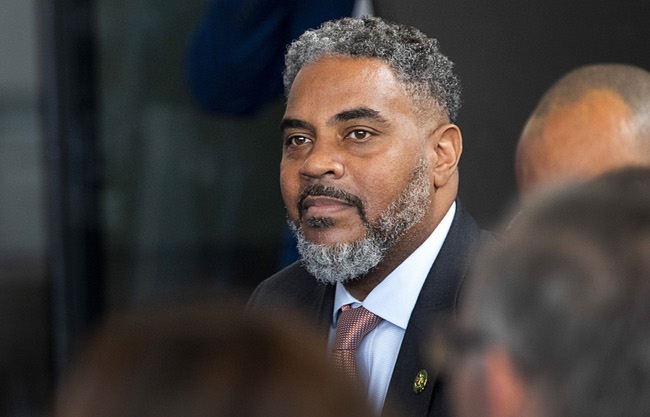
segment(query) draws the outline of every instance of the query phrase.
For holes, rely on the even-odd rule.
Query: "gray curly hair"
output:
[[[360,19],[346,18],[324,23],[320,28],[307,31],[290,45],[285,56],[284,86],[287,97],[298,72],[304,66],[325,56],[344,56],[381,59],[391,67],[399,80],[403,83],[414,104],[423,110],[436,104],[441,107],[452,122],[456,119],[461,105],[461,91],[460,80],[452,71],[453,63],[440,52],[437,40],[429,37],[413,27],[390,23],[376,17],[365,17]]]

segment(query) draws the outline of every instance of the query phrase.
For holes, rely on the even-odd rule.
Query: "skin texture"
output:
[[[517,371],[505,349],[494,347],[484,352],[473,353],[464,358],[456,371],[452,386],[452,395],[455,413],[459,417],[533,417],[534,413],[527,404],[534,400],[527,390],[526,385]]]
[[[358,197],[363,204],[365,218],[371,223],[394,201],[409,183],[415,166],[423,156],[428,164],[432,191],[426,213],[421,221],[409,230],[399,242],[389,249],[384,260],[363,278],[345,284],[349,291],[361,300],[431,234],[454,200],[457,188],[457,165],[462,149],[462,141],[459,129],[445,120],[426,118],[416,112],[402,85],[388,65],[381,60],[326,57],[309,64],[300,70],[290,91],[285,114],[281,126],[284,143],[281,167],[281,190],[290,220],[300,225],[306,238],[312,242],[325,245],[362,240],[365,234],[364,222],[358,209],[337,198],[312,195],[301,201],[300,195],[306,187],[314,185],[330,186]],[[329,227],[313,227],[309,221],[315,217],[328,219]]]
[[[619,95],[612,90],[591,90],[576,102],[565,105],[552,105],[548,113],[542,117],[532,117],[525,126],[518,145],[516,155],[516,175],[519,191],[524,195],[539,190],[593,178],[603,173],[624,167],[644,164],[643,153],[636,149],[636,132],[629,109]]]

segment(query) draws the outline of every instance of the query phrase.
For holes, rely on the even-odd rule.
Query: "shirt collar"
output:
[[[425,280],[431,268],[450,229],[456,210],[456,203],[454,202],[446,214],[430,236],[403,262],[369,293],[365,300],[361,302],[352,296],[342,284],[337,283],[336,287],[333,314],[333,322],[336,326],[340,307],[346,304],[353,304],[353,307],[363,306],[383,319],[405,330],[411,314]]]

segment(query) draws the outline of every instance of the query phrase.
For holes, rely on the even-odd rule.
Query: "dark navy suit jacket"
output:
[[[449,232],[425,281],[409,321],[390,382],[386,400],[387,407],[409,416],[428,416],[445,417],[450,415],[442,378],[437,378],[437,370],[431,368],[425,349],[431,339],[435,320],[453,313],[456,307],[461,285],[468,271],[470,262],[482,241],[491,237],[490,233],[480,229],[474,220],[457,200],[457,210]],[[254,310],[275,309],[279,310],[294,309],[321,325],[326,335],[331,323],[335,286],[320,284],[297,262],[262,282],[249,299],[248,308]],[[415,393],[412,382],[421,369],[428,370],[429,381],[422,393]]]

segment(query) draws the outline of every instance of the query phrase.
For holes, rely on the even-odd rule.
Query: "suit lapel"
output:
[[[294,272],[296,274],[294,281],[297,284],[292,288],[293,296],[299,299],[299,306],[300,310],[307,312],[315,323],[328,332],[332,321],[332,312],[334,301],[335,289],[335,285],[325,285],[317,283],[316,279],[297,263],[292,267],[296,268]]]
[[[410,416],[427,416],[434,396],[435,400],[434,408],[446,409],[439,384],[436,380],[438,370],[431,368],[423,349],[430,341],[432,328],[436,319],[453,312],[460,285],[468,270],[468,261],[477,250],[479,239],[479,228],[469,214],[457,203],[457,210],[453,223],[442,247],[427,277],[410,318],[396,363],[387,394],[387,404],[391,404]],[[429,380],[423,391],[417,394],[412,387],[419,370],[426,370],[429,375]]]
[[[327,285],[323,287],[322,293],[320,297],[320,301],[318,311],[318,322],[328,333],[330,327],[332,323],[335,289],[335,285]]]

